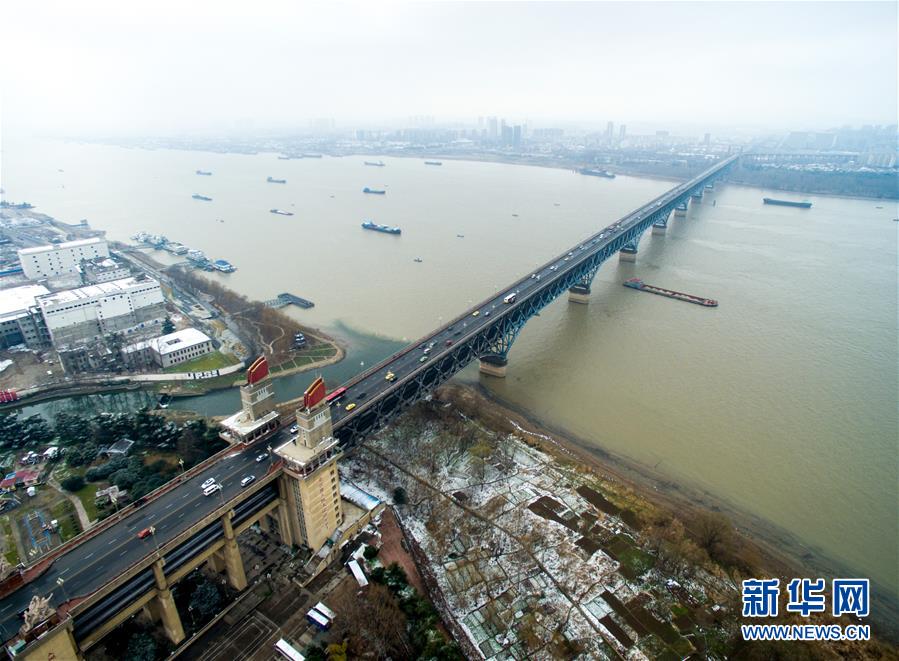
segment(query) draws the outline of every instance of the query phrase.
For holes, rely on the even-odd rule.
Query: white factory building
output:
[[[82,342],[93,340],[110,333],[134,331],[161,322],[165,316],[164,299],[158,282],[142,275],[58,292],[38,297],[37,301],[55,347],[72,346]]]
[[[18,256],[25,275],[28,279],[37,280],[58,277],[68,275],[80,274],[80,267],[82,260],[92,260],[99,257],[110,257],[107,242],[100,238],[92,238],[61,243],[22,249],[18,250]]]
[[[214,349],[212,340],[204,333],[194,328],[188,328],[128,346],[123,349],[124,362],[131,368],[143,368],[155,365],[165,368],[183,363],[212,352]]]
[[[37,303],[37,298],[49,293],[46,287],[34,284],[0,290],[0,349],[19,344],[24,344],[32,349],[44,346],[48,340],[41,313]]]

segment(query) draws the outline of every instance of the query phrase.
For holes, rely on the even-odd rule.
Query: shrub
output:
[[[81,476],[73,475],[62,480],[61,485],[66,491],[75,492],[79,490],[85,486],[85,480]]]

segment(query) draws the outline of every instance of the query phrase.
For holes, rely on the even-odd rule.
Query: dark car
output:
[[[451,339],[449,339],[445,341],[445,344],[447,347],[453,345],[453,342],[455,342]]]
[[[366,397],[367,393],[365,392],[361,392],[356,395],[356,399],[362,399]]]

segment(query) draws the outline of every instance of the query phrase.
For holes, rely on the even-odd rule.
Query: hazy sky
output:
[[[4,0],[0,5],[0,90],[2,94],[2,127],[7,137],[26,131],[73,134],[166,133],[252,126],[256,129],[306,127],[310,118],[332,116],[340,127],[430,114],[441,120],[497,115],[539,126],[570,121],[817,128],[842,124],[897,122],[897,3],[516,3],[334,3],[186,1],[125,2]]]

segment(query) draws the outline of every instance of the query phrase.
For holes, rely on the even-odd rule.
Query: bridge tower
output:
[[[247,372],[247,383],[240,387],[242,410],[222,421],[220,436],[230,444],[251,442],[278,428],[280,415],[275,407],[274,387],[269,372],[267,361],[264,356],[260,356],[251,365]]]
[[[302,406],[297,410],[297,435],[273,451],[284,462],[279,491],[283,494],[286,507],[286,521],[290,527],[290,534],[294,541],[304,544],[314,552],[322,548],[344,520],[337,469],[337,460],[341,454],[337,439],[333,435],[330,407],[325,400],[325,385],[322,377],[318,377],[304,393]]]

